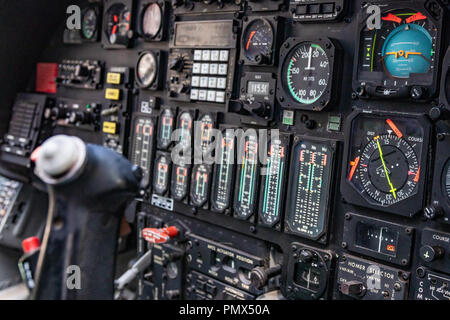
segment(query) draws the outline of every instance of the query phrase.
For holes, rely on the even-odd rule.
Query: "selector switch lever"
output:
[[[363,284],[363,283],[356,281],[351,281],[346,283],[342,283],[339,288],[340,292],[345,295],[350,296],[362,297],[364,294],[366,289],[365,288]]]

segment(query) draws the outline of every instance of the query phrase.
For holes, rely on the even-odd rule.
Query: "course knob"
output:
[[[444,251],[441,247],[437,246],[436,246],[425,245],[420,248],[420,257],[426,262],[432,262],[440,258],[444,255]]]

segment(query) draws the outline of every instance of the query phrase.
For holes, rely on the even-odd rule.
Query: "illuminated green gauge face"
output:
[[[155,162],[154,174],[153,179],[153,185],[154,191],[158,194],[163,195],[167,191],[169,183],[170,163],[169,158],[165,155],[160,155]]]
[[[325,230],[328,204],[328,194],[332,164],[332,150],[325,144],[308,141],[299,141],[294,147],[290,173],[292,174],[289,192],[287,214],[286,221],[288,232],[300,235],[307,238],[316,239],[322,235]]]
[[[369,203],[384,207],[406,200],[417,193],[420,180],[425,174],[420,168],[423,146],[423,130],[418,122],[414,119],[390,118],[359,116],[353,124],[352,153],[347,170],[348,174],[347,179]]]
[[[268,148],[268,157],[265,175],[263,176],[261,185],[263,198],[260,207],[260,222],[265,225],[272,226],[280,221],[280,213],[281,199],[283,184],[286,178],[285,175],[287,147],[285,143],[279,139],[272,139]]]
[[[165,149],[170,145],[171,141],[171,136],[173,131],[174,123],[174,114],[171,109],[166,108],[161,111],[161,112],[158,135],[158,147],[164,149]]]
[[[258,139],[256,135],[249,135],[244,138],[240,146],[241,150],[240,155],[240,162],[237,163],[238,168],[237,181],[237,193],[235,197],[235,202],[234,207],[236,218],[247,220],[255,213],[256,205],[257,205],[256,201],[259,171],[258,160]]]
[[[320,45],[309,42],[302,42],[295,47],[288,55],[284,63],[282,75],[284,86],[296,102],[307,105],[312,104],[319,100],[327,89],[330,78],[330,63],[327,54]]]
[[[222,140],[219,146],[216,156],[217,161],[214,170],[212,196],[211,195],[213,209],[217,211],[222,212],[230,207],[232,186],[234,175],[234,167],[235,141],[233,130],[226,130],[222,132]]]
[[[414,75],[422,75],[434,70],[436,45],[437,29],[428,17],[420,12],[412,10],[404,9],[383,13],[381,19],[381,29],[364,29],[361,37],[360,52],[361,58],[360,65],[360,69],[364,71],[375,72],[383,72],[389,79],[409,79]]]
[[[191,201],[194,206],[202,206],[206,203],[209,198],[210,174],[210,166],[203,164],[193,166],[192,174],[191,191],[190,190],[191,197]]]
[[[186,197],[188,193],[188,189],[190,178],[190,169],[188,165],[182,164],[174,164],[172,170],[171,194],[172,198],[178,201],[182,201]]]
[[[92,40],[95,35],[97,31],[98,16],[97,15],[96,11],[93,9],[88,9],[84,14],[82,20],[82,34],[85,39]]]
[[[450,159],[448,159],[444,170],[443,181],[443,186],[444,194],[446,194],[449,201],[450,201]]]

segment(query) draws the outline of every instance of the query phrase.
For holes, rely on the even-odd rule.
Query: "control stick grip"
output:
[[[137,194],[142,173],[126,159],[116,152],[97,145],[85,145],[79,138],[63,136],[55,136],[45,142],[38,152],[33,156],[36,160],[36,174],[49,185],[51,206],[54,207],[53,217],[47,243],[46,250],[41,250],[42,263],[38,277],[34,298],[41,299],[112,299],[114,292],[114,276],[116,249],[120,224],[127,202],[133,199]]]

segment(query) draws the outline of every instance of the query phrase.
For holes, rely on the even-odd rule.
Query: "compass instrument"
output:
[[[361,97],[410,97],[417,100],[429,98],[434,95],[436,89],[440,48],[442,14],[432,15],[423,7],[419,5],[407,8],[401,8],[397,2],[390,2],[387,6],[383,6],[379,29],[373,27],[370,21],[366,15],[360,23],[360,39],[358,57],[355,61],[355,89]]]
[[[399,116],[380,113],[361,113],[351,118],[348,126],[350,141],[347,147],[348,156],[342,190],[347,201],[357,204],[363,204],[396,214],[411,216],[422,208],[423,196],[423,186],[426,175],[426,164],[429,129],[428,125],[424,118],[418,117]],[[346,195],[347,187],[351,192]]]
[[[283,61],[279,70],[278,77],[277,96],[280,103],[284,108],[320,111],[333,101],[334,71],[336,48],[333,41],[329,39],[307,40],[302,40],[294,38],[289,38],[283,45],[280,51],[280,60]]]
[[[230,208],[232,200],[232,192],[231,192],[234,180],[235,160],[235,139],[234,130],[223,130],[221,141],[218,148],[216,156],[216,164],[214,170],[211,195],[211,200],[212,210],[218,212],[222,213]]]

